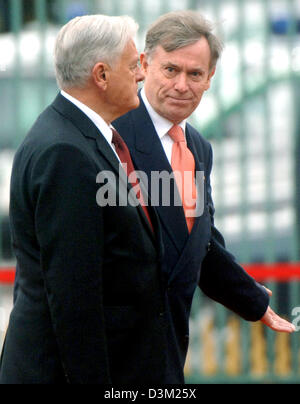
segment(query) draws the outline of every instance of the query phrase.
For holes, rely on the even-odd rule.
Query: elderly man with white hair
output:
[[[54,101],[39,117],[15,155],[11,182],[10,217],[13,245],[17,260],[14,302],[1,358],[0,384],[30,384],[87,383],[95,384],[126,383],[157,383],[162,380],[165,336],[165,326],[162,315],[164,304],[159,266],[161,254],[156,216],[142,204],[141,194],[136,183],[132,187],[121,164],[127,164],[127,175],[132,164],[128,150],[120,137],[110,125],[113,120],[139,105],[137,83],[143,78],[138,65],[139,56],[133,40],[138,26],[130,17],[111,17],[96,15],[75,18],[63,27],[58,35],[55,50],[55,63],[57,79],[61,91]],[[110,173],[117,179],[102,186],[119,201],[135,189],[138,204],[106,202],[98,196],[100,173]]]

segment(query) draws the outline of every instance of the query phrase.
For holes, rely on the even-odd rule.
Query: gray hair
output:
[[[134,38],[138,29],[138,24],[131,17],[125,16],[114,17],[102,15],[90,15],[88,16],[76,17],[63,26],[57,36],[54,53],[54,58],[57,82],[59,87],[63,89],[75,87],[83,87],[91,75],[92,70],[96,63],[101,62],[108,64],[113,68],[121,56],[129,40]]]
[[[203,37],[207,39],[210,48],[211,54],[210,69],[214,68],[222,52],[223,46],[219,38],[213,34],[213,28],[212,24],[196,11],[187,10],[185,11],[175,11],[163,15],[151,25],[146,35],[145,52],[150,60],[156,48],[160,45],[167,52],[171,52],[177,49],[193,44]]]

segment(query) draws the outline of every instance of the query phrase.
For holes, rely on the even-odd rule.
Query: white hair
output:
[[[87,15],[89,16],[76,17],[63,26],[58,34],[55,45],[54,58],[57,82],[59,87],[63,89],[75,87],[83,87],[91,75],[92,70],[96,63],[101,62],[105,63],[113,68],[120,58],[129,40],[134,38],[138,29],[138,24],[131,17],[123,16]]]

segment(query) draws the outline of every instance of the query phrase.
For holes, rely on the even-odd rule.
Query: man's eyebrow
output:
[[[167,61],[167,62],[162,63],[162,67],[172,67],[178,69],[180,69],[180,66],[172,62]],[[203,73],[205,73],[205,70],[203,68],[199,67],[196,67],[189,69],[189,71]]]
[[[161,66],[166,67],[170,67],[179,68],[179,67],[178,65],[171,62],[165,62],[161,64],[163,65]]]

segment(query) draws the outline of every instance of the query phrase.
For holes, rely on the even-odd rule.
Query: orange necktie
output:
[[[178,125],[174,125],[168,133],[174,142],[172,149],[172,153],[171,164],[182,202],[183,207],[189,232],[191,232],[195,219],[194,214],[196,207],[196,196],[197,198],[195,179],[195,161],[192,153],[188,148],[182,128]]]
[[[130,154],[129,150],[126,144],[119,133],[114,129],[112,129],[113,134],[112,141],[122,164],[127,164],[127,175],[132,179],[131,184],[135,188],[137,197],[142,207],[151,227],[153,232],[154,231],[148,210],[145,204],[142,192],[141,191],[138,180],[136,176],[134,166]]]

